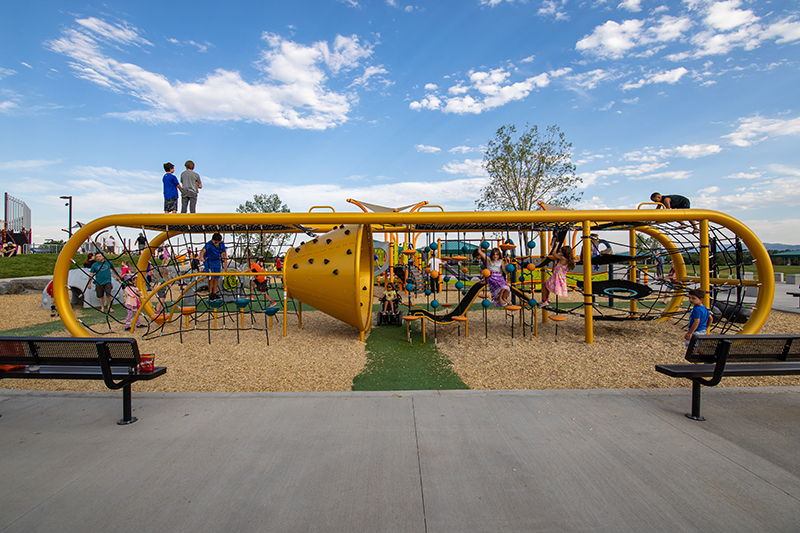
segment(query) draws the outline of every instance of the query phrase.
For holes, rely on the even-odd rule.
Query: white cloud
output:
[[[193,82],[175,81],[166,76],[146,70],[132,63],[122,63],[107,55],[103,50],[102,37],[123,44],[151,44],[138,36],[135,28],[110,25],[96,19],[79,21],[80,28],[66,29],[61,38],[46,42],[48,48],[71,58],[70,66],[77,76],[115,92],[133,96],[146,105],[146,109],[108,115],[134,121],[171,122],[203,120],[222,121],[248,120],[290,128],[325,129],[344,123],[357,99],[355,93],[334,91],[328,87],[328,73],[335,76],[364,68],[364,74],[356,77],[356,84],[366,84],[369,78],[387,72],[380,67],[365,67],[363,63],[373,54],[372,45],[361,42],[357,36],[337,36],[332,44],[322,41],[309,46],[290,41],[276,34],[266,33],[262,36],[268,46],[257,65],[267,77],[252,82],[245,80],[241,73],[220,68]]]
[[[712,209],[724,210],[730,210],[730,205],[742,210],[767,209],[775,210],[780,207],[789,207],[796,208],[800,203],[800,176],[791,176],[789,177],[782,177],[755,183],[737,190],[734,194],[725,194],[718,196],[713,196],[708,193],[693,201],[693,206]]]
[[[769,119],[759,116],[738,119],[740,124],[734,132],[722,137],[730,139],[730,144],[735,146],[746,147],[756,144],[768,138],[787,135],[795,135],[800,133],[800,117],[787,120],[773,119]]]
[[[684,145],[673,148],[664,152],[666,156],[672,156],[681,157],[689,159],[695,159],[719,153],[723,150],[719,145],[711,144],[701,144],[697,145]]]
[[[618,59],[623,57],[627,51],[637,46],[641,36],[644,22],[639,20],[627,20],[620,23],[610,20],[602,25],[596,27],[591,34],[583,37],[576,45],[577,51],[588,53],[609,59]]]
[[[435,84],[433,83],[429,83],[425,85],[424,88],[427,91],[434,91],[438,89],[438,86]]]
[[[716,2],[710,3],[707,9],[707,13],[704,20],[707,25],[717,30],[728,31],[743,25],[751,24],[760,19],[749,10],[746,11],[737,9],[741,4],[741,0],[727,0],[729,1]]]
[[[40,168],[60,163],[60,159],[56,160],[17,160],[0,163],[0,170],[14,170],[27,169]]]
[[[624,9],[631,12],[639,12],[642,10],[641,5],[641,0],[624,0],[616,7],[619,9]]]
[[[772,220],[761,219],[742,219],[742,222],[746,224],[759,238],[763,242],[767,242],[789,244],[800,244],[800,218]]]
[[[639,180],[665,180],[669,179],[674,180],[681,180],[688,179],[691,175],[691,171],[680,170],[682,171],[666,171],[664,172],[639,176],[629,178],[629,179],[638,181]]]
[[[569,17],[565,9],[565,0],[560,1],[556,0],[544,0],[541,7],[537,12],[538,15],[546,17],[552,17],[556,20],[569,20]]]
[[[763,36],[765,38],[775,38],[777,43],[781,44],[800,40],[800,22],[795,21],[793,17],[787,17],[787,18],[772,24],[764,31]]]
[[[442,168],[443,171],[450,174],[461,174],[474,177],[481,176],[488,176],[482,160],[465,159],[463,162],[453,162],[449,163]]]
[[[414,146],[416,148],[418,152],[429,153],[437,153],[441,151],[442,150],[438,147],[430,146],[419,144]]]
[[[513,101],[526,98],[534,89],[549,86],[551,79],[565,75],[570,69],[563,69],[549,72],[530,77],[520,82],[510,82],[511,72],[502,68],[487,70],[470,70],[467,79],[458,81],[447,90],[448,96],[440,96],[430,93],[422,99],[410,103],[409,108],[413,110],[428,109],[435,110],[439,109],[446,113],[464,114],[468,113],[479,114],[485,111],[499,107]]]
[[[17,74],[17,72],[13,70],[0,67],[0,80],[1,80],[7,77]]]
[[[115,24],[115,25],[109,24],[102,20],[92,17],[84,19],[76,19],[77,23],[91,32],[96,35],[121,44],[146,45],[153,46],[149,41],[139,36],[139,32],[137,28],[126,25]]]
[[[640,88],[646,85],[657,83],[661,83],[676,84],[688,71],[685,67],[680,67],[675,69],[667,71],[661,71],[649,73],[635,82],[630,81],[621,85],[621,90],[628,90]]]
[[[452,148],[447,151],[450,153],[459,153],[463,154],[473,152],[480,152],[484,148],[480,147],[475,148],[467,146],[458,146]]]
[[[755,179],[759,178],[763,176],[763,172],[754,172],[750,173],[740,172],[725,176],[721,179]]]

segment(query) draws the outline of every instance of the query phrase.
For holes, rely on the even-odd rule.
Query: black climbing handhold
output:
[[[296,249],[295,247],[295,252],[298,253],[300,252],[300,248],[298,246]]]
[[[293,265],[293,269],[298,269],[298,264],[296,263],[294,264]]]
[[[328,259],[324,259],[324,264],[328,265],[327,264],[331,261]]]
[[[338,269],[335,269],[333,272],[334,275],[338,275]]]
[[[308,261],[311,264],[313,264],[314,260],[313,258],[309,258]]]
[[[327,244],[330,244],[332,241],[332,239],[328,238],[326,241]]]
[[[350,249],[348,249],[346,253],[347,255],[351,255],[352,254],[352,250]]]
[[[368,290],[366,286],[365,286],[361,289],[365,291]]]
[[[346,230],[345,230],[344,234],[347,235],[349,235],[351,231],[348,229]]]
[[[318,240],[316,237],[314,240],[313,238],[313,243],[317,243],[318,241]]]

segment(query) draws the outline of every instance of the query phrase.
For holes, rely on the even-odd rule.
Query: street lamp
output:
[[[67,201],[69,202],[65,203],[65,206],[69,206],[69,223],[68,230],[69,238],[73,237],[72,236],[72,196],[60,196],[61,199],[69,200]]]

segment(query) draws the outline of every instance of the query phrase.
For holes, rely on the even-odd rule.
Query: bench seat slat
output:
[[[726,377],[749,376],[767,376],[800,375],[800,363],[791,362],[789,363],[772,363],[762,364],[758,363],[744,364],[727,364],[722,375]],[[671,377],[692,379],[693,378],[707,378],[713,376],[716,364],[677,364],[675,365],[656,365],[656,370]]]
[[[6,378],[15,379],[92,379],[103,380],[102,368],[98,367],[83,367],[56,365],[41,365],[39,371],[31,372],[26,368],[15,369],[7,371],[0,371],[0,379]],[[166,367],[155,367],[152,372],[145,372],[129,373],[128,367],[112,367],[112,378],[116,380],[122,380],[130,382],[155,379],[166,373]]]

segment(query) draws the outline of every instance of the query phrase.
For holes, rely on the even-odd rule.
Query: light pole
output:
[[[69,225],[67,231],[70,239],[72,236],[72,196],[60,196],[61,199],[69,200],[67,201],[69,202],[65,203],[65,206],[69,206]]]

